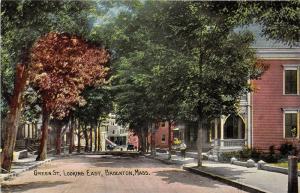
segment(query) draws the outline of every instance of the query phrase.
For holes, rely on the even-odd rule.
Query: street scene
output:
[[[181,170],[179,166],[167,165],[154,160],[143,157],[136,158],[128,157],[97,156],[93,155],[86,155],[54,161],[51,163],[38,168],[37,171],[52,172],[52,176],[39,174],[35,175],[35,170],[25,172],[12,181],[5,182],[2,186],[2,192],[37,192],[41,193],[58,192],[74,193],[89,192],[103,192],[107,193],[126,192],[146,193],[173,192],[213,192],[240,193],[245,192],[224,184],[223,183]],[[71,171],[78,172],[84,172],[83,176],[76,176],[70,174]],[[60,172],[57,176],[53,175],[53,170]],[[133,172],[132,174],[118,173],[123,171]],[[99,176],[95,173],[101,171],[103,176]]]
[[[89,1],[3,0],[1,4],[1,131],[1,170],[0,179],[2,192],[105,192],[110,193],[151,192],[238,192],[299,193],[300,122],[300,1],[155,1],[139,0]]]

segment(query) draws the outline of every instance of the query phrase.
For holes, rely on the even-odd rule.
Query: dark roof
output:
[[[280,41],[271,39],[267,39],[262,33],[261,26],[258,24],[250,24],[252,25],[241,26],[243,27],[238,27],[233,31],[237,32],[246,31],[246,30],[252,32],[255,40],[253,44],[253,48],[300,48],[300,47],[299,43],[297,46],[291,46]]]

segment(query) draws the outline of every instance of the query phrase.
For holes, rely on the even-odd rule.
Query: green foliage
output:
[[[20,62],[28,65],[29,51],[34,42],[42,35],[51,31],[75,33],[79,35],[86,36],[89,34],[90,28],[90,12],[94,4],[93,2],[81,1],[33,1],[30,0],[26,1],[5,1],[1,2],[1,28],[2,26],[1,34],[2,38],[1,47],[1,91],[2,95],[1,102],[1,112],[4,118],[7,111],[7,106],[14,87],[14,81],[15,65]]]
[[[279,158],[280,160],[280,155],[276,154],[275,151],[275,146],[273,145],[272,144],[269,148],[269,152],[267,153],[262,153],[260,157],[260,159],[268,163],[274,163],[278,162]]]
[[[104,86],[100,86],[102,87],[92,87],[86,88],[82,94],[82,96],[85,100],[84,104],[81,105],[83,106],[79,106],[73,111],[73,115],[79,119],[81,121],[87,124],[97,125],[98,121],[102,119],[100,118],[109,114],[108,113],[112,111],[113,107],[113,94],[110,88],[111,87]]]
[[[24,107],[22,115],[23,122],[27,121],[32,122],[37,122],[41,113],[41,98],[39,94],[33,89],[30,86],[24,93]]]
[[[253,2],[240,2],[240,6],[236,11],[236,16],[241,23],[257,23],[261,25],[263,33],[268,38],[277,40],[290,45],[299,45],[300,37],[299,38],[300,24],[300,1],[296,0],[288,1],[273,2],[269,1]]]
[[[258,9],[256,3],[220,2],[147,2],[135,9],[128,9],[120,13],[113,22],[99,30],[107,34],[113,34],[107,38],[115,53],[115,61],[114,65],[117,79],[122,81],[117,81],[116,85],[125,87],[120,92],[119,101],[120,117],[126,118],[121,114],[127,115],[126,120],[129,121],[140,116],[139,120],[156,119],[164,119],[168,116],[175,118],[194,119],[200,108],[207,119],[217,117],[221,114],[228,114],[235,111],[235,105],[241,96],[250,90],[247,80],[260,76],[263,69],[257,70],[255,63],[256,59],[253,52],[250,48],[253,38],[249,32],[236,33],[232,30],[238,25],[249,22],[250,10]],[[261,9],[260,14],[263,9],[270,11],[273,5],[269,4]],[[257,19],[262,18],[261,14],[257,15]],[[135,103],[130,103],[130,99],[134,99]],[[241,15],[242,8],[246,12]]]
[[[263,153],[259,151],[255,148],[253,148],[251,152],[251,159],[252,159],[257,162],[258,161],[260,160],[262,154]]]
[[[185,77],[184,82],[174,81],[173,84],[177,89],[182,91],[183,95],[180,97],[187,113],[194,115],[198,114],[200,109],[202,115],[209,119],[220,116],[222,114],[228,114],[235,111],[235,106],[241,95],[246,93],[249,89],[247,81],[253,74],[252,68],[256,60],[254,53],[249,47],[254,38],[248,33],[234,33],[232,24],[224,25],[226,18],[223,20],[224,13],[222,11],[216,12],[207,12],[206,4],[195,2],[173,2],[169,4],[162,2],[162,18],[155,29],[164,29],[161,33],[166,38],[163,42],[169,52],[175,52],[177,57],[174,57],[175,61],[181,61],[177,63],[168,58],[170,62],[165,62],[164,65],[169,66],[173,69],[179,68],[177,65],[183,66],[180,71]],[[173,75],[165,72],[164,76]],[[164,86],[167,82],[161,82]]]
[[[291,143],[286,142],[286,143],[280,145],[280,146],[279,150],[282,157],[287,158],[287,156],[292,155],[296,155],[298,154],[298,150],[297,147],[296,147]]]
[[[244,147],[240,152],[239,150],[240,157],[242,160],[246,160],[251,158],[252,153],[252,149],[247,147]]]
[[[229,162],[232,157],[234,157],[241,161],[247,161],[248,159],[252,159],[257,162],[258,161],[264,157],[262,152],[259,151],[255,148],[251,149],[253,148],[244,147],[242,150],[238,151],[229,152],[225,152],[221,153],[220,158],[221,156],[222,161]],[[266,155],[265,157],[267,157]]]
[[[230,159],[233,157],[237,158],[235,159],[240,159],[240,153],[237,151],[233,151],[231,152],[222,152],[220,155],[220,161],[225,162],[230,162]]]

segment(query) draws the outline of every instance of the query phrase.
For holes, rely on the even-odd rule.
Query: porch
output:
[[[222,152],[237,151],[241,150],[246,144],[246,135],[245,137],[246,129],[246,125],[245,121],[240,115],[236,115],[232,114],[233,115],[226,116],[222,116],[222,117],[211,122],[209,132],[209,139],[211,148],[214,153],[214,154]]]
[[[213,149],[227,151],[225,150],[232,151],[237,151],[242,149],[245,145],[246,140],[244,139],[214,139],[213,141],[212,139],[211,145]]]

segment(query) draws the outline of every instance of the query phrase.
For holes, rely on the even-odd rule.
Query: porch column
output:
[[[36,138],[37,136],[37,134],[36,129],[37,131],[36,125],[37,124],[33,123],[33,138]]]
[[[31,123],[31,138],[35,137],[34,136],[34,125],[35,124]]]
[[[245,125],[244,123],[245,127],[244,134],[244,138],[243,138],[245,141],[245,145],[247,145],[250,149],[248,142],[248,125],[249,119],[248,118],[248,114],[246,113],[244,120],[245,120]],[[246,108],[246,112],[249,112],[248,111],[248,107],[249,109],[248,105]]]
[[[28,129],[30,124],[25,123],[24,132],[24,138],[28,138],[28,133],[29,129]]]
[[[26,124],[20,128],[22,128],[22,136],[23,134],[22,138],[25,138],[26,134],[26,128],[27,130],[26,126],[27,128],[27,124]]]
[[[30,138],[30,125],[31,127],[30,123],[28,124],[25,123],[26,126],[27,124],[27,133],[26,138]]]
[[[28,125],[28,131],[27,138],[31,138],[31,132],[32,126],[30,122]]]
[[[224,130],[225,116],[222,115],[220,119],[221,124],[220,122],[221,126],[220,124],[221,128],[220,145],[222,148],[224,145]]]
[[[36,122],[35,125],[35,138],[38,138],[38,126]]]
[[[238,139],[242,139],[242,130],[241,132],[242,128],[242,123],[243,125],[242,120],[239,120],[238,123]]]
[[[248,102],[247,115],[247,133],[244,134],[247,136],[247,143],[249,144],[247,144],[249,148],[252,148],[252,118],[253,120],[252,111],[252,102],[253,102],[252,98],[252,94],[250,93],[248,93],[247,98]]]

